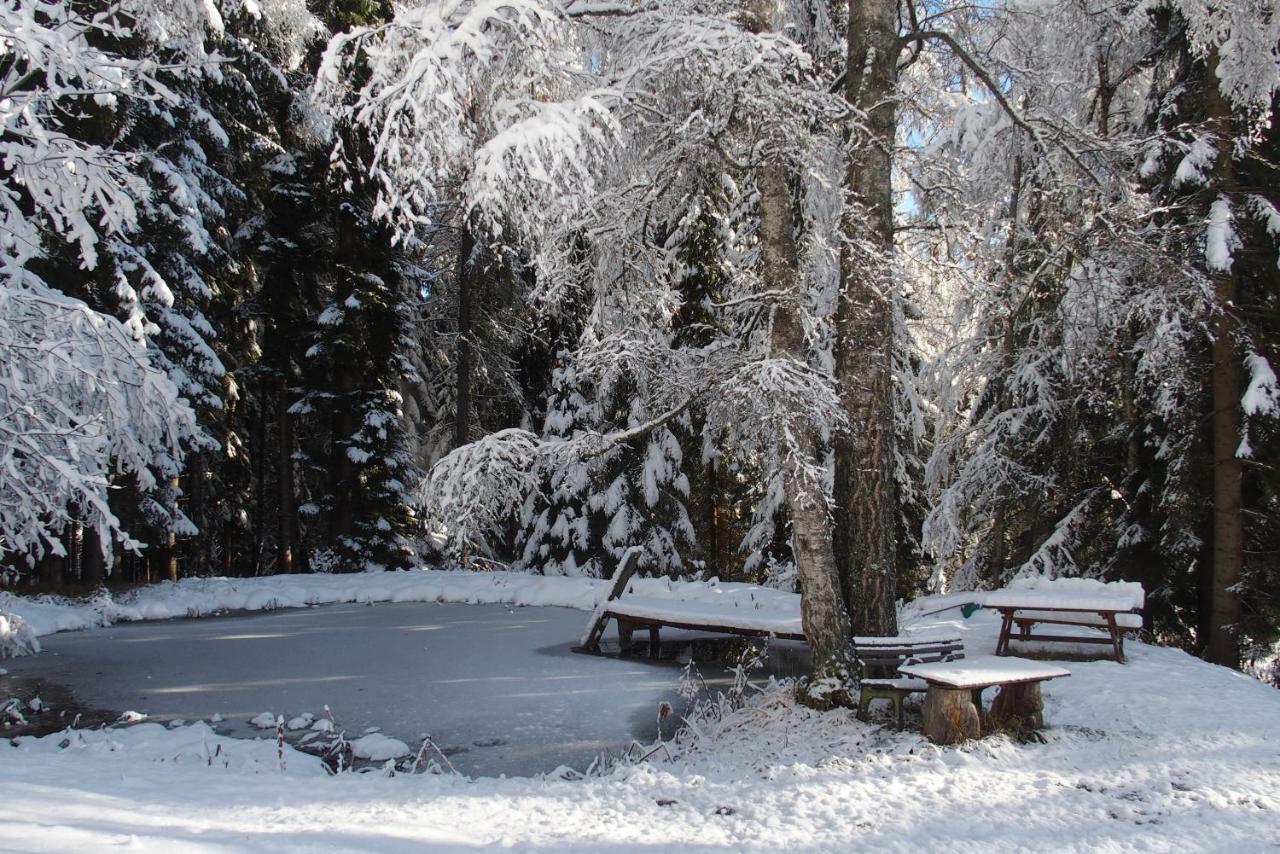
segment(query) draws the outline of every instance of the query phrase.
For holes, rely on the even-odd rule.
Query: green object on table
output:
[[[982,608],[982,605],[978,603],[968,603],[961,606],[961,610],[963,618],[968,619],[974,613]]]

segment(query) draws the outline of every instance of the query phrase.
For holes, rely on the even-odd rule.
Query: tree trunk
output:
[[[83,532],[82,543],[82,583],[92,590],[105,584],[106,566],[102,540],[96,527],[92,525],[86,525]]]
[[[721,530],[720,485],[716,460],[712,459],[706,463],[706,522],[708,534],[707,540],[706,569],[711,575],[722,579],[728,564],[723,553],[725,538]]]
[[[329,543],[341,549],[344,542],[349,542],[354,533],[359,495],[358,468],[348,452],[351,438],[360,427],[355,411],[358,379],[349,368],[338,369],[334,379],[337,395],[331,418],[330,494],[334,505],[329,520]],[[365,567],[345,566],[343,571],[360,570]]]
[[[254,423],[254,450],[253,465],[255,498],[253,520],[253,568],[252,575],[257,576],[263,574],[263,555],[266,525],[266,475],[267,437],[266,414],[267,401],[260,398]]]
[[[65,558],[46,551],[37,564],[40,583],[46,590],[53,591],[62,587],[65,564]]]
[[[848,161],[845,186],[864,208],[845,221],[846,236],[869,248],[869,256],[846,248],[842,254],[840,299],[836,316],[836,379],[852,429],[835,441],[835,549],[843,588],[854,630],[861,634],[896,635],[896,532],[898,505],[894,463],[893,310],[894,291],[890,266],[893,238],[891,170],[896,121],[894,100],[898,57],[897,0],[850,0],[845,95],[852,107],[866,115],[870,137]]]
[[[816,460],[816,441],[812,435],[798,435],[795,448],[782,450],[783,486],[792,526],[792,544],[802,596],[801,603],[802,626],[811,651],[811,678],[799,698],[813,706],[853,705],[849,690],[855,669],[848,651],[849,626],[830,537],[831,527],[822,485],[804,473],[803,462]],[[774,356],[805,362],[806,342],[799,312],[800,287],[792,208],[786,173],[782,167],[769,162],[757,175],[760,194],[760,239],[763,280],[769,288],[790,293],[790,298],[774,308],[771,345]]]
[[[1213,459],[1213,540],[1211,594],[1207,658],[1222,665],[1238,668],[1240,651],[1237,633],[1241,612],[1236,586],[1240,580],[1243,562],[1243,467],[1236,453],[1240,440],[1240,403],[1243,383],[1242,364],[1237,346],[1238,322],[1235,314],[1239,287],[1234,270],[1213,274],[1216,312],[1212,322],[1212,395],[1211,444]],[[1218,57],[1215,51],[1206,64],[1205,78],[1207,118],[1218,136],[1217,189],[1221,194],[1230,191],[1234,180],[1231,148],[1231,110],[1220,94],[1217,75]]]
[[[454,448],[459,447],[469,442],[471,401],[471,344],[470,340],[473,290],[475,281],[475,243],[470,224],[464,220],[461,232],[457,266],[458,302],[457,307],[456,382],[456,408],[454,438]]]
[[[292,456],[294,443],[293,417],[289,412],[287,374],[281,374],[277,396],[277,418],[280,432],[279,449],[279,489],[277,561],[276,571],[281,574],[294,572],[294,549],[296,541],[296,515]]]
[[[184,491],[187,501],[187,516],[200,529],[198,534],[188,540],[183,551],[189,574],[198,575],[207,573],[209,545],[214,533],[209,529],[205,511],[206,491],[205,486],[206,461],[205,452],[194,452],[188,456]]]

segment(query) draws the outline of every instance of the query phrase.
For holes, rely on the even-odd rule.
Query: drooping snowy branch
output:
[[[196,430],[193,413],[166,376],[150,364],[145,348],[119,322],[91,310],[78,301],[34,285],[26,288],[0,287],[0,458],[0,552],[64,554],[58,534],[70,521],[82,522],[97,529],[103,544],[109,548],[113,533],[124,534],[108,499],[116,478],[145,489],[155,486],[157,476],[172,477],[178,473],[184,443]]]

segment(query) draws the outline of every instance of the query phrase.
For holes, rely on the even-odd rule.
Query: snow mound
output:
[[[287,722],[287,728],[292,731],[306,729],[311,726],[312,722],[316,719],[312,713],[307,712],[299,715],[291,719]]]
[[[403,741],[378,733],[371,733],[351,742],[352,754],[358,758],[380,761],[396,758],[410,754],[410,749]]]
[[[123,729],[108,728],[99,730],[75,729],[41,737],[27,736],[14,739],[5,761],[12,761],[23,755],[38,757],[42,764],[71,761],[83,762],[88,755],[126,769],[142,770],[137,763],[161,763],[172,766],[186,766],[196,769],[281,774],[312,776],[326,776],[320,759],[285,746],[284,767],[282,769],[277,744],[272,740],[247,740],[220,736],[205,722],[196,722],[188,725],[170,728],[158,723],[143,723]]]
[[[249,722],[252,726],[262,729],[271,729],[277,727],[277,717],[273,714],[269,712],[264,712],[252,718]]]

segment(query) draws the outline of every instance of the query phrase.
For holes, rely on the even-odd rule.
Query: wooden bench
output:
[[[875,675],[861,679],[857,717],[865,721],[871,701],[878,699],[888,699],[893,707],[898,728],[904,726],[902,702],[909,694],[926,692],[928,684],[919,678],[897,675],[900,667],[907,664],[919,664],[956,661],[964,657],[963,643],[957,638],[919,640],[901,636],[897,637],[854,637],[854,651],[865,670],[890,674],[883,677]]]
[[[577,649],[582,652],[599,653],[602,639],[609,619],[616,620],[621,654],[628,655],[632,651],[634,633],[647,629],[649,636],[649,655],[657,658],[661,627],[744,636],[804,640],[798,612],[793,619],[762,618],[756,613],[745,609],[737,613],[709,611],[705,604],[682,602],[678,599],[659,599],[632,595],[622,600],[643,550],[639,547],[631,547],[624,555],[622,561],[611,582],[608,594],[596,609]]]

